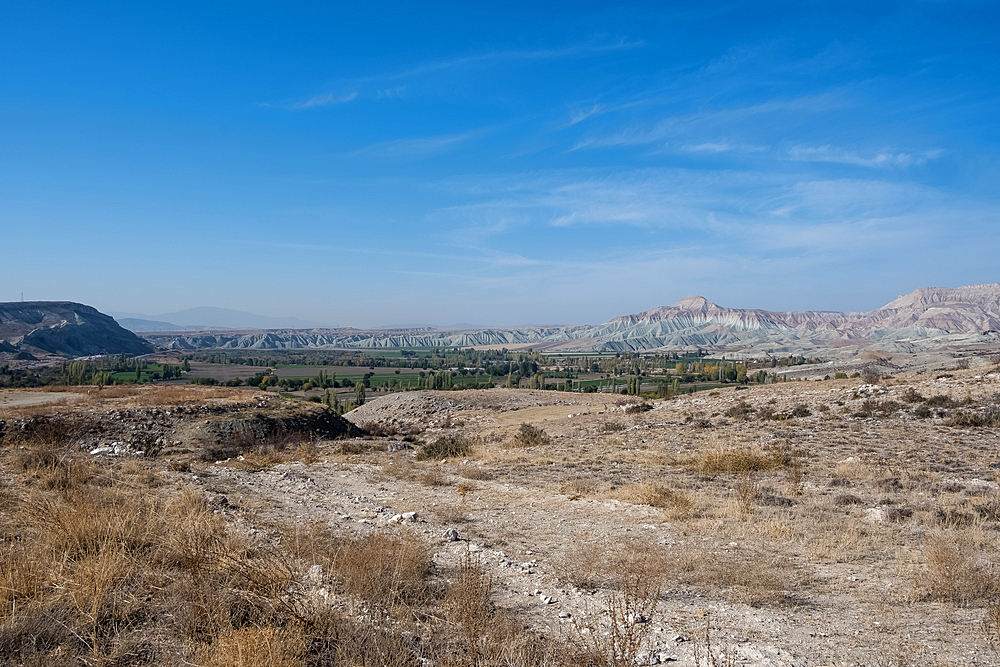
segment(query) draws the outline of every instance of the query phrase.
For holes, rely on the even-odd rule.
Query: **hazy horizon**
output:
[[[109,312],[167,313],[208,306],[340,326],[370,328],[401,323],[598,323],[697,294],[723,306],[772,310],[872,310],[919,287],[996,283],[1000,228],[997,131],[1000,7],[986,2],[837,4],[740,3],[610,4],[475,6],[385,4],[348,7],[317,4],[272,5],[64,6],[9,3],[0,8],[0,198],[0,229],[6,251],[0,270],[1,300],[72,300]]]

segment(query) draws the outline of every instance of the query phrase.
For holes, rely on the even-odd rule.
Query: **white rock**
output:
[[[875,523],[880,523],[884,522],[886,513],[885,509],[881,508],[869,508],[864,511],[865,518]]]

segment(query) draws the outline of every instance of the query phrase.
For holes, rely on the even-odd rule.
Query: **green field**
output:
[[[162,376],[163,366],[162,364],[149,363],[143,368],[140,375],[139,383],[146,383],[154,381],[153,376],[154,373],[161,374],[156,377]],[[133,371],[122,371],[111,374],[111,383],[130,383],[136,381],[136,373]]]

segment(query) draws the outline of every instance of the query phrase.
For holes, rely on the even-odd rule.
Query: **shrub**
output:
[[[736,419],[749,420],[754,416],[755,412],[753,408],[745,401],[741,400],[724,412],[723,414],[728,417]]]
[[[527,423],[521,423],[517,431],[511,441],[511,445],[519,447],[547,446],[551,444],[551,439],[545,431],[537,427]]]
[[[404,603],[411,604],[427,600],[431,592],[428,580],[433,565],[429,548],[417,535],[406,533],[400,537],[384,534],[376,534],[335,543],[331,567],[339,588],[344,592],[357,596],[370,604],[385,608]]]
[[[926,405],[930,407],[951,408],[955,407],[957,403],[947,396],[943,395],[936,395],[926,399]]]
[[[791,416],[796,418],[807,417],[812,414],[807,405],[805,404],[797,404],[791,412]]]
[[[472,450],[472,444],[466,437],[459,435],[447,435],[439,438],[433,442],[423,445],[418,452],[416,456],[417,460],[438,460],[450,458],[463,457],[469,455]]]
[[[948,425],[960,428],[987,428],[1000,426],[1000,404],[996,403],[989,403],[978,411],[960,411],[953,414],[948,421]]]
[[[967,605],[983,598],[997,589],[995,579],[969,543],[949,541],[941,537],[932,540],[925,551],[927,576],[924,581],[927,597],[932,600],[961,605]]]

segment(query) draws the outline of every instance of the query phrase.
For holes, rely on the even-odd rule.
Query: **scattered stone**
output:
[[[443,536],[447,541],[452,542],[460,540],[459,533],[453,528],[449,528],[444,532]]]

